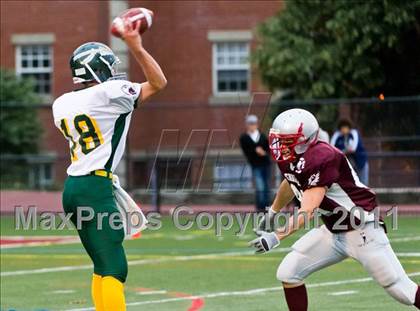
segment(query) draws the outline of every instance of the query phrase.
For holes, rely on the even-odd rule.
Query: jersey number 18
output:
[[[78,143],[81,147],[83,154],[87,154],[91,152],[103,143],[103,140],[101,132],[97,124],[95,119],[85,114],[80,114],[75,117],[73,121],[74,127],[79,134]],[[76,152],[77,146],[77,142],[70,133],[68,123],[66,119],[62,119],[60,123],[60,127],[65,138],[71,142],[72,144],[70,149],[71,153],[71,158],[72,162],[78,160]]]

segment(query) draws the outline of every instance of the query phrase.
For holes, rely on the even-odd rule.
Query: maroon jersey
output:
[[[312,146],[293,163],[279,163],[279,168],[283,175],[288,181],[296,197],[300,200],[304,191],[312,187],[326,187],[327,189],[325,196],[319,207],[325,215],[321,216],[326,226],[330,231],[335,232],[351,230],[350,221],[350,211],[356,206],[361,208],[354,213],[356,225],[363,216],[364,221],[370,221],[374,220],[374,214],[369,212],[373,210],[377,206],[375,193],[361,182],[346,157],[341,151],[325,142],[319,141]],[[343,212],[336,213],[332,213],[336,207],[341,207],[349,212],[347,216],[344,220],[337,223],[338,219],[343,216]],[[340,224],[345,226],[345,228],[337,229],[333,224]]]

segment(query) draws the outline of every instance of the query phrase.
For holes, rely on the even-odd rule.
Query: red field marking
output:
[[[199,297],[193,296],[189,294],[180,292],[169,292],[168,295],[172,297],[176,297],[189,298],[191,299],[191,304],[187,311],[197,311],[204,307],[205,301],[204,303],[204,299]]]
[[[0,248],[15,248],[29,246],[54,245],[52,244],[68,244],[75,243],[79,242],[79,238],[76,236],[2,236],[0,239]]]
[[[200,298],[196,298],[192,300],[192,303],[190,307],[187,311],[197,311],[204,307],[204,299]]]
[[[177,292],[171,291],[173,292],[167,292],[166,295],[170,297],[181,298],[187,298],[191,299],[191,304],[188,308],[187,311],[198,311],[204,307],[205,303],[204,299],[199,297],[194,296],[186,293],[181,292]],[[159,290],[151,288],[138,287],[134,289],[134,291],[139,292],[145,293],[150,292],[159,291]]]
[[[133,239],[137,239],[141,238],[142,234],[142,232],[139,232],[131,236],[132,238]]]

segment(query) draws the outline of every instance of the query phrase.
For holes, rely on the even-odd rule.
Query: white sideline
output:
[[[269,287],[267,288],[260,288],[241,291],[221,292],[211,293],[186,297],[182,297],[170,298],[155,300],[143,301],[128,303],[125,305],[130,306],[134,306],[172,302],[190,300],[198,298],[215,298],[229,296],[245,296],[280,290],[282,290],[282,287]],[[355,283],[362,283],[372,281],[373,279],[369,277],[365,278],[351,279],[346,280],[326,282],[309,284],[305,287],[312,288],[323,287],[328,286],[343,285]],[[75,309],[68,309],[63,311],[90,311],[95,309],[93,308],[79,308]],[[420,276],[420,270],[419,272],[410,273],[408,276]]]
[[[399,257],[420,257],[420,252],[406,252],[402,253],[397,253],[395,254]]]
[[[29,242],[26,241],[21,243],[5,244],[0,245],[0,249],[20,248],[25,247],[32,247],[53,245],[74,244],[80,242],[79,236],[62,236],[63,240],[58,242],[57,241]],[[419,236],[414,237],[406,237],[390,239],[391,243],[406,242],[415,241],[420,240]],[[16,239],[23,238],[27,239],[34,238],[46,238],[43,236],[36,236],[32,237],[20,236],[4,236],[1,238]],[[192,235],[187,235],[183,236],[179,236],[175,236],[173,239],[181,241],[187,240],[191,240],[196,237]],[[61,236],[50,236],[53,238],[59,237]]]
[[[248,255],[252,255],[255,253],[252,251],[239,251],[237,252],[233,252],[217,253],[197,255],[178,256],[161,258],[147,259],[140,260],[128,261],[128,265],[132,266],[135,265],[141,265],[159,263],[178,261],[202,260],[218,258],[219,257],[226,257]],[[48,268],[42,268],[38,269],[26,270],[11,271],[1,272],[0,276],[12,276],[32,274],[39,274],[53,272],[72,271],[90,269],[94,266],[90,265],[67,266]],[[279,248],[272,252],[286,252],[290,251],[290,248]]]
[[[390,242],[404,242],[415,241],[420,240],[420,236],[414,236],[412,237],[408,237],[394,238],[390,239]]]
[[[129,266],[152,264],[169,262],[180,261],[202,260],[213,259],[220,257],[230,257],[248,255],[252,255],[255,253],[252,251],[239,251],[237,252],[233,252],[217,253],[197,255],[178,256],[161,258],[128,261]],[[0,277],[13,276],[35,274],[40,274],[54,272],[74,271],[81,270],[91,269],[94,267],[90,265],[66,266],[57,267],[49,268],[45,268],[26,270],[9,271],[1,272]],[[395,253],[399,257],[420,257],[420,252],[405,252],[403,253]],[[270,253],[281,253],[288,252],[292,249],[288,248],[278,248]]]
[[[350,290],[348,291],[343,291],[328,293],[328,295],[334,296],[349,295],[358,293],[358,291],[354,290]]]
[[[154,291],[138,292],[137,295],[152,295],[161,294],[165,294],[168,292],[165,290],[154,290]]]

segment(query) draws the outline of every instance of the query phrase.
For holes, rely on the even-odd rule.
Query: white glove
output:
[[[279,245],[280,241],[275,232],[257,231],[256,232],[256,233],[259,237],[249,242],[249,246],[256,248],[255,254],[261,253],[265,253],[268,252]]]
[[[259,220],[257,227],[257,228],[254,229],[254,232],[261,231],[263,231],[270,232],[275,230],[275,226],[274,219],[277,212],[272,209],[272,207],[270,207],[267,214],[263,215]]]

